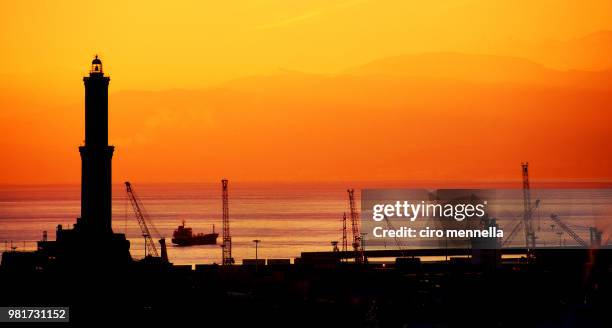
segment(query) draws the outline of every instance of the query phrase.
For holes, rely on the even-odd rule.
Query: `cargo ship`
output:
[[[179,246],[206,245],[216,245],[218,236],[213,225],[212,233],[207,234],[201,233],[194,234],[191,228],[185,226],[185,221],[182,221],[181,225],[177,227],[173,234],[172,243]]]

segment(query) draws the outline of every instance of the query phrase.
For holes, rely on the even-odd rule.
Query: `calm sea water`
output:
[[[230,182],[230,216],[234,258],[239,262],[242,258],[255,258],[254,239],[260,239],[259,258],[292,258],[300,255],[301,251],[316,251],[331,250],[331,241],[341,238],[341,215],[347,208],[347,189],[339,185],[275,184],[234,184]],[[221,234],[221,184],[134,184],[133,187],[158,231],[167,238],[169,258],[177,264],[212,263],[221,261],[221,248],[217,245],[178,247],[169,245],[173,230],[183,221],[196,232],[210,233],[214,225],[217,232]],[[35,241],[42,239],[42,231],[48,231],[49,239],[55,239],[55,229],[58,224],[68,227],[72,226],[80,212],[80,185],[61,185],[57,186],[0,186],[0,233],[1,251],[14,247],[33,250],[36,246]],[[115,232],[125,233],[131,242],[132,257],[143,257],[143,241],[140,230],[122,185],[115,185],[113,189],[113,228]],[[218,245],[223,241],[220,235]]]
[[[238,262],[245,258],[255,258],[254,239],[260,239],[259,258],[295,258],[303,251],[331,251],[331,240],[341,240],[342,214],[348,207],[346,186],[341,184],[254,184],[234,183],[230,182],[230,213],[233,242],[233,255]],[[221,184],[134,184],[134,190],[144,205],[151,220],[162,235],[168,238],[168,255],[175,264],[219,263],[221,259],[221,248],[217,246],[178,247],[170,245],[169,240],[173,231],[183,221],[196,232],[210,233],[214,224],[217,232],[221,233]],[[68,227],[73,225],[80,211],[80,185],[50,185],[46,186],[0,186],[0,243],[0,252],[15,247],[19,250],[33,250],[43,231],[48,231],[50,241],[55,239],[55,229],[58,224]],[[595,210],[599,213],[611,213],[612,189],[595,190],[581,189],[534,193],[534,198],[543,197],[543,205],[533,219],[538,230],[539,243],[550,245],[561,243],[573,244],[568,235],[560,235],[549,227],[550,223],[546,218],[553,211],[559,214],[588,241],[588,232],[581,227],[592,221]],[[143,241],[140,230],[127,198],[123,185],[115,185],[113,192],[113,228],[115,232],[125,233],[130,240],[132,257],[143,257]],[[606,231],[610,226],[608,217],[598,220],[599,227]],[[520,236],[515,240],[520,243]]]

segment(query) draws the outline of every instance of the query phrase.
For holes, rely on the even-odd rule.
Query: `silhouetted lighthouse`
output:
[[[111,184],[111,170],[114,147],[108,145],[108,87],[110,78],[104,75],[101,61],[97,55],[92,62],[89,75],[83,78],[85,89],[85,145],[79,148],[82,164],[81,191],[81,224],[84,229],[93,233],[108,234],[112,233],[112,222],[111,203],[112,199]]]
[[[61,224],[57,226],[55,241],[48,241],[43,244],[39,243],[37,253],[44,257],[52,258],[59,267],[65,266],[75,270],[88,270],[92,269],[97,272],[102,269],[109,270],[129,264],[132,260],[129,250],[131,245],[123,233],[113,233],[111,206],[112,199],[111,190],[111,163],[114,147],[108,145],[108,88],[110,77],[104,76],[101,60],[96,56],[92,62],[89,76],[83,78],[85,89],[85,144],[79,148],[82,164],[81,189],[81,215],[72,229],[66,229]]]

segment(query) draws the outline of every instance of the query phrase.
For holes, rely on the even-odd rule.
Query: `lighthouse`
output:
[[[83,78],[85,89],[85,140],[79,151],[82,163],[81,172],[81,215],[71,229],[57,224],[55,241],[42,241],[38,243],[37,258],[46,260],[36,265],[46,265],[52,262],[58,268],[68,269],[72,272],[85,272],[103,277],[109,272],[118,268],[123,268],[131,263],[130,242],[123,233],[114,233],[112,229],[112,196],[111,189],[112,177],[111,162],[114,150],[113,146],[108,145],[108,89],[110,78],[104,75],[101,60],[96,56],[91,63],[89,75]]]
[[[102,61],[96,55],[91,64],[89,75],[83,78],[85,89],[85,138],[84,145],[79,147],[82,165],[81,170],[81,227],[88,232],[96,234],[112,234],[112,214],[111,210],[112,194],[111,188],[112,178],[112,158],[114,150],[113,146],[108,145],[108,90],[110,78],[104,75]]]

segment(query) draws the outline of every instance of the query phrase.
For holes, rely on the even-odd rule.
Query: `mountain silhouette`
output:
[[[532,41],[507,40],[507,44],[503,46],[505,53],[515,56],[528,58],[540,62],[545,62],[552,67],[563,69],[570,69],[592,71],[606,70],[612,68],[612,31],[608,30],[603,30],[566,40],[554,40]]]
[[[612,119],[611,71],[564,71],[551,69],[521,58],[450,53],[436,53],[385,58],[333,75],[308,74],[292,71],[233,80],[213,88],[190,90],[145,91],[127,90],[110,94],[110,142],[117,146],[114,167],[115,180],[158,181],[166,182],[213,181],[220,175],[229,175],[239,180],[444,180],[448,179],[487,180],[516,178],[516,164],[528,159],[547,171],[537,174],[542,179],[557,180],[578,179],[611,180],[612,154],[606,150],[612,148],[608,124]],[[36,165],[32,179],[78,179],[77,175],[62,175],[53,172],[78,172],[79,158],[74,155],[75,140],[81,140],[80,106],[54,108],[42,105],[36,109],[38,115],[12,119],[13,124],[27,124],[31,131],[55,131],[35,140],[22,138],[16,147],[10,136],[0,141],[0,146],[16,156],[14,161],[2,163],[7,171],[16,171],[17,166]],[[67,119],[59,121],[54,117],[60,114]]]
[[[446,79],[480,83],[496,83],[527,84],[605,89],[612,88],[612,70],[605,70],[596,72],[572,70],[566,71],[551,69],[533,61],[522,58],[505,56],[440,52],[398,56],[380,59],[346,71],[343,73],[361,76],[376,75],[384,75],[414,77],[432,79]]]

